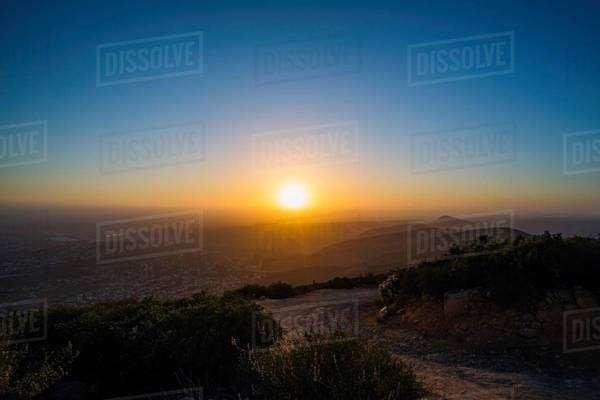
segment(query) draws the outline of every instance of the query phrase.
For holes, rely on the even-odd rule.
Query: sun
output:
[[[277,199],[279,206],[285,209],[292,210],[298,210],[304,208],[308,205],[309,201],[309,194],[307,188],[303,184],[297,183],[286,183],[280,187],[277,193]]]

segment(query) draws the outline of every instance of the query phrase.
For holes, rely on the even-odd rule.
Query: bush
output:
[[[493,249],[493,253],[467,257],[468,256],[422,263],[416,268],[395,270],[380,286],[381,296],[387,304],[406,298],[426,297],[441,300],[446,292],[480,288],[482,293],[499,306],[506,308],[524,308],[535,313],[538,304],[551,296],[557,296],[561,290],[571,290],[579,286],[595,294],[600,300],[600,240],[576,237],[567,239],[546,233],[547,234],[518,239],[515,243],[505,243],[503,248]],[[462,255],[466,251],[462,249],[454,252]]]
[[[311,342],[301,346],[293,346],[287,342],[278,342],[269,351],[250,353],[247,358],[248,370],[256,383],[256,397],[272,400],[287,399],[359,399],[372,400],[387,399],[391,400],[398,399],[408,400],[418,398],[423,392],[411,369],[378,346],[355,341],[341,340],[333,340],[323,337],[306,338]]]
[[[325,289],[350,289],[358,287],[372,286],[376,286],[384,280],[384,275],[379,275],[367,274],[357,277],[350,278],[344,277],[336,277],[328,281],[319,283],[315,282],[310,284],[293,287],[286,283],[280,282],[274,283],[268,286],[265,286],[253,284],[247,285],[232,291],[227,291],[224,296],[227,297],[239,297],[251,300],[259,299],[263,297],[273,299],[277,299],[288,298],[308,293],[316,290]]]
[[[279,282],[270,284],[269,286],[258,285],[254,284],[246,285],[233,291],[227,291],[223,296],[227,298],[238,297],[249,300],[256,300],[264,297],[265,298],[280,299],[294,297],[296,294],[293,287],[287,283]]]
[[[262,316],[257,305],[239,298],[226,299],[201,294],[189,299],[166,302],[152,300],[109,302],[81,308],[70,308],[54,310],[49,313],[48,345],[53,349],[71,343],[80,353],[73,366],[71,378],[91,384],[101,397],[113,397],[178,388],[180,376],[192,377],[197,386],[226,385],[235,384],[237,377],[235,370],[239,362],[240,350],[249,346],[252,339],[253,314]]]
[[[66,376],[73,362],[77,356],[72,347],[68,345],[56,352],[45,353],[39,349],[32,350],[26,345],[11,346],[0,344],[0,398],[8,400],[32,399],[41,395]]]
[[[268,297],[268,291],[266,286],[259,285],[253,284],[249,284],[232,291],[226,291],[224,295],[226,297],[233,297],[237,296],[246,299],[250,300],[254,300],[259,299],[263,297]]]
[[[274,299],[281,299],[293,297],[295,294],[294,290],[292,286],[286,283],[281,282],[277,282],[272,284],[267,287],[267,295],[266,297]]]
[[[276,344],[275,350],[247,355],[252,342],[254,328],[261,325],[266,316],[258,305],[239,296],[217,297],[200,294],[191,298],[174,301],[134,300],[114,301],[79,307],[50,307],[48,314],[48,341],[0,348],[0,398],[12,400],[49,398],[72,384],[94,399],[118,397],[201,386],[208,398],[230,388],[235,392],[251,394],[257,399],[298,398],[318,398],[322,396],[337,399],[355,398],[380,399],[412,398],[418,387],[411,372],[380,349],[351,342],[333,343],[322,341],[310,346],[287,348],[282,344]],[[279,282],[266,288],[272,296],[289,296],[291,286]],[[256,293],[263,289],[252,288],[248,293]]]

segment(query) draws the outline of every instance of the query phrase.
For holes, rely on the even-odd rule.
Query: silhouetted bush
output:
[[[254,284],[249,284],[234,290],[225,292],[224,296],[227,297],[235,297],[235,296],[250,300],[259,299],[263,297],[268,297],[268,291],[267,286],[260,285]]]
[[[349,341],[337,342],[318,338],[297,348],[286,347],[285,343],[275,343],[273,350],[251,351],[253,329],[265,316],[258,305],[239,297],[217,297],[201,294],[191,298],[174,301],[134,300],[105,302],[83,307],[51,307],[48,316],[48,341],[17,347],[0,347],[0,398],[12,400],[54,398],[58,385],[82,387],[81,395],[88,399],[97,399],[135,395],[202,386],[206,395],[230,391],[243,394],[243,398],[267,400],[304,398],[369,399],[413,399],[421,389],[409,368],[379,348]],[[285,284],[275,284],[273,293],[287,294],[289,289]]]
[[[154,300],[107,302],[79,308],[62,308],[50,310],[49,318],[48,350],[60,348],[69,344],[79,353],[70,370],[69,378],[88,383],[100,397],[111,397],[165,390],[178,387],[182,376],[191,378],[195,385],[210,386],[235,384],[237,379],[236,369],[238,365],[241,349],[248,347],[252,340],[253,314],[261,317],[260,309],[257,305],[240,298],[225,299],[201,294],[188,299],[163,302]]]
[[[274,299],[281,299],[293,297],[295,295],[294,288],[290,285],[286,283],[281,282],[277,282],[272,284],[267,287],[267,293],[266,297]]]
[[[262,298],[283,299],[292,297],[296,295],[293,287],[287,283],[277,282],[266,286],[253,284],[244,286],[235,290],[226,292],[223,296],[227,298],[238,297],[250,300],[254,300]]]
[[[394,302],[404,297],[426,297],[442,300],[445,292],[479,288],[483,295],[502,307],[527,308],[531,311],[535,311],[538,304],[552,295],[556,295],[562,290],[572,291],[575,287],[579,286],[593,293],[600,299],[600,240],[580,237],[564,239],[559,235],[546,234],[528,237],[520,237],[513,243],[504,243],[501,247],[491,249],[484,247],[477,248],[481,255],[467,256],[472,248],[464,248],[454,253],[464,256],[423,263],[414,268],[395,270],[380,286],[381,295],[386,303]],[[484,245],[478,241],[477,246]]]
[[[384,399],[395,400],[409,400],[419,398],[423,391],[412,370],[399,360],[395,359],[380,346],[355,341],[333,340],[329,337],[309,337],[305,345],[291,345],[285,341],[276,343],[269,351],[249,354],[247,369],[252,376],[252,380],[256,382],[256,397],[263,399],[275,400],[294,399],[326,399],[353,400],[357,399],[372,400]]]
[[[253,284],[244,286],[235,290],[226,292],[224,297],[229,297],[236,296],[251,300],[259,299],[263,297],[267,298],[276,299],[288,298],[308,293],[316,290],[325,289],[350,289],[358,287],[363,287],[376,286],[385,279],[385,275],[379,275],[368,274],[357,277],[336,277],[325,282],[314,282],[310,284],[293,287],[286,283],[279,282],[266,286]]]
[[[7,400],[36,399],[66,376],[76,356],[72,346],[68,345],[57,351],[47,353],[39,347],[33,349],[26,345],[12,345],[0,344],[0,398]]]

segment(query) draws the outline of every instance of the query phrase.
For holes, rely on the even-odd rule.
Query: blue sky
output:
[[[360,166],[350,166],[338,176],[355,181],[356,190],[374,185],[386,193],[382,201],[390,209],[403,191],[422,191],[443,199],[449,183],[480,200],[489,192],[489,207],[524,207],[531,211],[581,212],[592,213],[599,203],[598,173],[573,176],[562,175],[562,134],[600,128],[600,53],[598,49],[600,5],[594,2],[478,2],[474,1],[422,2],[256,2],[140,1],[122,2],[104,1],[77,3],[11,1],[3,3],[1,53],[9,58],[3,64],[9,75],[1,79],[0,125],[48,119],[49,162],[20,168],[0,169],[0,178],[7,182],[0,201],[40,200],[73,202],[98,200],[98,195],[82,200],[79,191],[99,193],[117,183],[168,178],[175,170],[98,178],[97,136],[102,133],[205,120],[207,128],[207,160],[200,169],[175,171],[184,191],[196,183],[203,188],[196,194],[218,201],[219,196],[229,197],[244,190],[226,187],[242,179],[249,188],[256,176],[246,176],[251,133],[350,120],[360,121],[361,155]],[[107,43],[190,32],[204,31],[204,74],[104,87],[95,86],[96,46]],[[407,86],[407,47],[412,44],[514,30],[515,72],[511,74],[415,87]],[[517,161],[423,176],[410,175],[410,136],[415,133],[515,121],[517,138]],[[270,43],[326,38],[341,34],[359,38],[361,45],[361,68],[359,73],[256,87],[254,80],[255,47]],[[399,198],[398,209],[407,204]]]

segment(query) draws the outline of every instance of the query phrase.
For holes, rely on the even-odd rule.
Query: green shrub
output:
[[[240,349],[248,347],[252,340],[253,315],[262,316],[257,305],[240,298],[224,298],[202,295],[198,295],[193,298],[166,302],[152,300],[109,302],[86,307],[52,310],[49,314],[49,327],[48,342],[51,347],[59,347],[71,342],[80,353],[73,366],[72,378],[85,382],[93,386],[100,397],[113,397],[178,388],[180,375],[192,377],[195,383],[202,386],[235,384],[237,378],[235,370],[239,361]]]
[[[276,343],[269,351],[250,353],[247,359],[247,368],[256,383],[255,390],[258,398],[271,400],[312,399],[368,400],[395,399],[409,400],[418,398],[423,392],[411,369],[377,345],[347,340],[333,340],[323,337],[311,337],[304,346],[294,346],[284,341]]]
[[[251,300],[259,299],[263,297],[267,298],[276,299],[288,298],[308,293],[316,290],[325,289],[350,289],[358,287],[375,286],[382,282],[386,278],[382,275],[367,274],[357,277],[336,277],[325,282],[314,282],[310,284],[293,287],[286,283],[280,282],[274,283],[267,286],[252,284],[241,287],[232,291],[228,291],[223,295],[226,297],[234,297],[236,296]]]
[[[191,298],[173,301],[143,300],[113,301],[78,307],[50,307],[48,314],[48,332],[47,341],[0,348],[0,398],[12,400],[48,398],[61,382],[81,384],[93,399],[117,397],[179,389],[183,387],[202,386],[209,397],[227,388],[247,394],[254,392],[256,399],[299,398],[349,398],[382,399],[411,398],[418,387],[410,371],[382,350],[374,347],[350,342],[336,343],[318,342],[310,346],[287,349],[278,343],[274,350],[247,356],[253,340],[253,329],[261,324],[266,317],[258,305],[237,295],[218,297],[200,294]],[[290,296],[291,286],[280,282],[264,288],[269,296]],[[246,289],[251,296],[261,293],[263,286]],[[331,284],[343,287],[349,284],[347,280],[337,279]],[[312,368],[312,373],[303,368]]]
[[[68,374],[77,355],[72,346],[68,345],[58,351],[46,353],[44,349],[37,345],[34,351],[30,346],[22,345],[11,346],[0,344],[0,398],[8,400],[34,399],[44,393]]]
[[[546,233],[542,235],[519,239],[513,243],[505,243],[501,248],[485,248],[481,242],[476,243],[479,251],[485,251],[482,255],[460,257],[423,263],[415,268],[395,270],[380,286],[380,293],[386,304],[405,298],[414,298],[425,297],[442,300],[445,292],[479,288],[484,295],[501,307],[526,308],[534,313],[539,303],[562,290],[571,290],[578,285],[595,294],[600,300],[600,240],[576,237],[567,239]],[[465,254],[468,249],[454,249],[455,254]]]
[[[274,299],[281,299],[293,297],[295,295],[294,288],[290,285],[286,283],[281,282],[277,282],[272,284],[267,287],[267,295],[266,297]]]
[[[224,297],[231,297],[238,296],[245,299],[252,300],[259,299],[263,297],[268,297],[268,291],[266,286],[254,284],[249,284],[232,291],[225,292]]]

